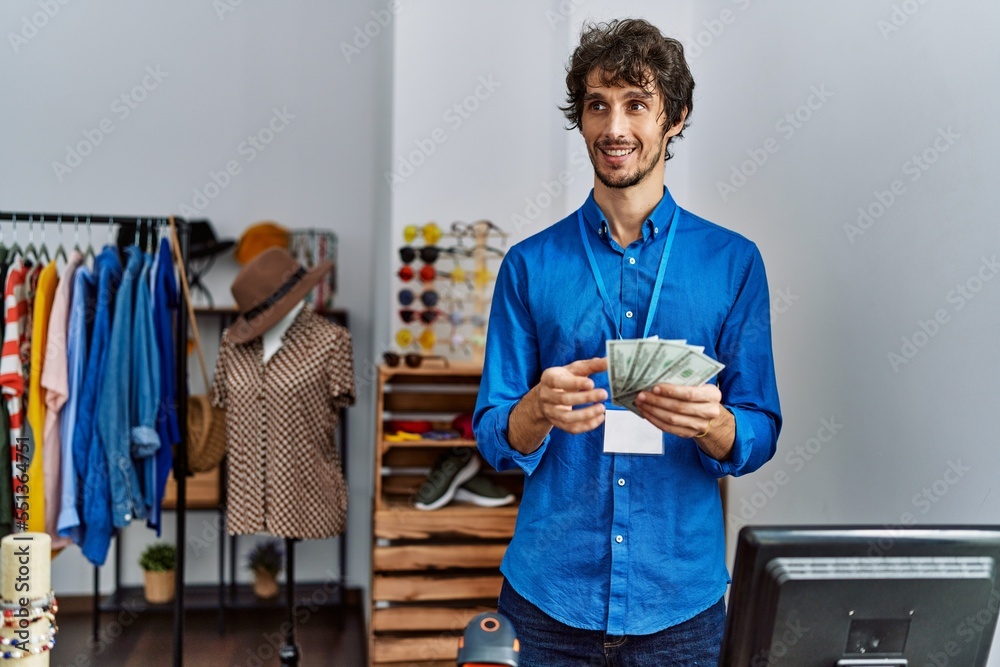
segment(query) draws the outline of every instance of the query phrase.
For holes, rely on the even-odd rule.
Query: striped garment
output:
[[[13,489],[15,498],[14,517],[15,532],[26,528],[30,508],[26,508],[19,500],[23,493],[24,475],[27,469],[27,447],[21,445],[24,418],[22,400],[25,384],[21,359],[21,349],[27,338],[27,302],[25,288],[27,270],[18,257],[9,269],[4,291],[5,322],[2,348],[0,348],[0,387],[9,412],[11,453],[13,468]]]

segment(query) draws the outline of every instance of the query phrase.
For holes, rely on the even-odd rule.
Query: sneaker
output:
[[[454,499],[457,489],[476,475],[480,467],[480,460],[471,447],[455,447],[440,456],[427,478],[421,485],[417,493],[414,505],[419,510],[436,510],[446,505]]]
[[[515,496],[504,488],[495,483],[488,477],[481,475],[476,475],[458,488],[455,494],[455,500],[469,502],[481,507],[498,507],[514,503]]]

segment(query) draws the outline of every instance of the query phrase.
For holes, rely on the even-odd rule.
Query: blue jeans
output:
[[[723,599],[691,619],[651,635],[612,636],[602,631],[576,629],[551,618],[519,594],[504,580],[499,600],[499,611],[513,623],[520,646],[520,667],[715,667],[718,662],[725,618],[725,605]]]

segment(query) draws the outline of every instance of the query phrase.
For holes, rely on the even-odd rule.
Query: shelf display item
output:
[[[403,244],[397,248],[399,264],[394,270],[398,280],[397,300],[400,306],[393,315],[396,344],[400,351],[419,350],[425,354],[440,353],[452,359],[481,363],[492,288],[504,251],[496,246],[506,244],[507,232],[487,219],[471,223],[453,222],[448,232],[432,222],[422,226],[408,224],[403,230]]]

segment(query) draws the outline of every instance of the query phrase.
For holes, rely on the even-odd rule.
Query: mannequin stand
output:
[[[285,667],[295,667],[299,666],[300,650],[295,641],[296,620],[295,613],[296,602],[295,591],[295,565],[294,548],[297,540],[293,538],[285,538],[287,566],[286,594],[287,620],[283,634],[284,643],[279,652],[280,666]]]

